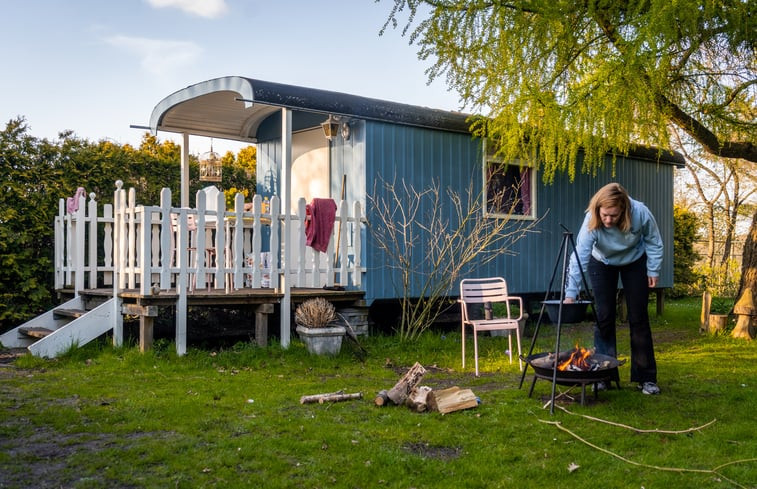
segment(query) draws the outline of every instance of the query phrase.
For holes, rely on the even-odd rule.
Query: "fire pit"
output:
[[[581,404],[585,405],[585,393],[586,385],[595,384],[599,382],[604,382],[608,384],[614,380],[620,389],[618,367],[624,363],[611,356],[594,353],[590,350],[576,347],[572,350],[561,352],[558,356],[558,369],[556,373],[555,384],[567,386],[581,385]],[[528,395],[531,396],[537,379],[553,380],[555,356],[552,352],[545,352],[529,356],[523,359],[534,369],[534,378]],[[595,399],[597,394],[595,389]]]

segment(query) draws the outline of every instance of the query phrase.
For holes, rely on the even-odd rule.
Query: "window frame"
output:
[[[528,214],[508,214],[504,212],[491,211],[489,208],[489,188],[487,175],[490,164],[502,165],[506,163],[502,158],[494,155],[492,151],[488,149],[485,140],[483,155],[482,174],[483,190],[482,194],[484,216],[490,218],[502,218],[506,217],[510,219],[523,220],[536,220],[537,212],[538,197],[536,191],[537,187],[536,183],[537,169],[533,166],[519,159],[514,161],[508,162],[506,166],[517,166],[523,168],[527,168],[530,172],[529,190],[530,192],[530,206]]]

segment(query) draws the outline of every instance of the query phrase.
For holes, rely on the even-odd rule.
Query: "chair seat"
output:
[[[482,320],[470,320],[466,322],[479,331],[487,331],[509,329],[516,329],[519,327],[519,323],[516,319],[504,319]]]

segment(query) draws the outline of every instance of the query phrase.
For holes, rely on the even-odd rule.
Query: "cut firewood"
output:
[[[478,405],[478,401],[474,393],[469,389],[463,389],[456,386],[447,389],[434,391],[429,394],[427,400],[429,410],[434,410],[444,414],[456,411],[475,407]]]
[[[388,391],[386,390],[382,390],[377,393],[377,394],[374,400],[375,405],[380,406],[384,406],[391,402],[391,401],[388,396]]]
[[[414,387],[419,384],[426,371],[424,367],[420,363],[416,362],[400,380],[387,393],[388,398],[397,405],[403,404]]]
[[[406,404],[412,409],[417,412],[425,412],[427,409],[427,398],[429,394],[432,390],[431,387],[425,386],[418,386],[412,390],[407,400],[406,399]]]
[[[361,392],[355,393],[344,393],[342,390],[337,392],[302,396],[300,399],[300,404],[312,403],[316,402],[322,404],[328,402],[337,402],[358,399],[362,399],[363,396]]]

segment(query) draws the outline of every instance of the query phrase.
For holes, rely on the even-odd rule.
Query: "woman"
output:
[[[578,296],[582,282],[582,274],[576,261],[576,253],[587,275],[594,297],[597,320],[594,336],[596,352],[616,357],[616,299],[619,277],[622,282],[628,310],[628,318],[631,340],[631,382],[638,382],[643,394],[660,394],[657,384],[657,372],[648,313],[649,289],[657,286],[662,261],[663,245],[657,224],[652,214],[644,204],[630,198],[626,190],[616,182],[603,187],[591,198],[576,243],[576,252],[571,258],[564,302],[573,302]],[[601,382],[596,389],[607,388]]]

